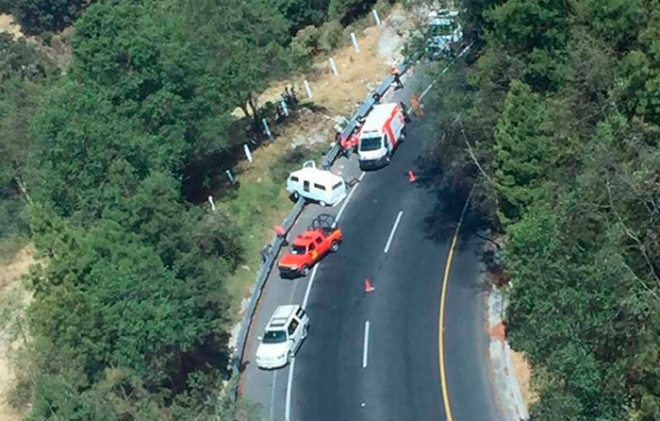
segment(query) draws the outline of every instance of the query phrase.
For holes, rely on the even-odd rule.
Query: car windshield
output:
[[[278,331],[270,331],[266,332],[263,338],[262,342],[271,344],[274,343],[281,343],[286,341],[286,333],[283,329]]]
[[[360,150],[363,151],[372,151],[381,148],[382,143],[381,139],[383,138],[380,136],[376,137],[374,137],[362,138],[360,142]]]
[[[296,255],[304,255],[306,252],[306,247],[298,245],[293,245],[291,248],[291,254]]]

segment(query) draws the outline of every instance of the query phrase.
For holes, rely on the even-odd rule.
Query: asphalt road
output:
[[[407,172],[415,167],[416,158],[423,154],[425,146],[413,122],[406,141],[398,150],[389,166],[378,171],[366,173],[351,195],[339,222],[344,234],[344,242],[339,252],[324,259],[310,278],[291,281],[279,280],[275,272],[271,275],[250,333],[241,388],[246,397],[263,405],[263,417],[268,420],[322,421],[357,420],[444,420],[448,418],[443,398],[439,354],[439,329],[441,290],[452,237],[437,239],[425,221],[436,211],[439,198],[434,191],[409,182]],[[447,390],[451,411],[449,418],[459,421],[495,421],[501,419],[496,407],[487,364],[488,338],[484,311],[485,290],[479,283],[479,243],[469,244],[454,253],[447,289],[444,335]],[[311,322],[310,333],[291,366],[277,371],[261,371],[252,363],[259,335],[275,308],[285,303],[305,303]],[[292,234],[298,234],[320,212],[338,214],[341,205],[331,210],[309,205]],[[347,180],[360,177],[356,162],[341,160],[336,168]],[[408,86],[394,97],[395,101],[407,100],[413,89]],[[371,292],[365,292],[364,278],[369,278],[376,289]]]

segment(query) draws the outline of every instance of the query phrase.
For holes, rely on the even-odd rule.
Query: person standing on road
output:
[[[400,74],[398,68],[396,64],[393,64],[391,68],[391,74],[394,78],[394,83],[396,84],[396,88],[394,89],[403,89],[403,85],[400,79]]]
[[[344,139],[342,135],[340,146],[346,158],[350,158],[351,153],[356,149],[359,142],[359,133],[360,127],[356,125],[351,132],[351,133],[347,139]]]
[[[424,113],[424,108],[422,102],[421,104],[421,100],[417,94],[413,94],[411,101],[411,106],[412,112],[415,117],[423,117]]]

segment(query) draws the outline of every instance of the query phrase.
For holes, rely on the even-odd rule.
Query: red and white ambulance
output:
[[[358,147],[358,152],[360,167],[362,169],[372,169],[379,168],[388,164],[394,151],[398,145],[405,137],[406,119],[407,121],[406,113],[400,104],[396,103],[376,104],[367,116],[364,124],[360,132],[360,137]]]

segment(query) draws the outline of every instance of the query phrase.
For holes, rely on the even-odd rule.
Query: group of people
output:
[[[288,114],[284,109],[282,102],[284,102],[288,110],[294,109],[299,102],[298,96],[295,89],[292,85],[291,88],[285,87],[280,96],[280,101],[277,102],[275,112],[275,122],[280,123]],[[266,138],[265,128],[264,128],[260,118],[256,118],[250,125],[246,126],[245,131],[249,142],[256,146],[262,144]]]
[[[277,105],[276,110],[276,121],[281,122],[286,116],[288,114],[284,109],[283,102],[290,109],[294,108],[299,102],[297,93],[292,85],[291,90],[286,86],[280,96],[280,100]]]

